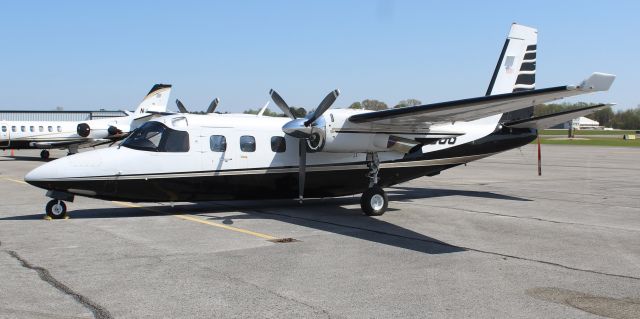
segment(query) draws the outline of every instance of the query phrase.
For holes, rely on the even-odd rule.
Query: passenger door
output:
[[[9,147],[10,141],[10,127],[8,123],[0,123],[0,147]]]

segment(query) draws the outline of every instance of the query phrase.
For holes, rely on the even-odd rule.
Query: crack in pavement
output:
[[[42,267],[32,265],[20,256],[17,252],[10,250],[4,250],[7,254],[19,261],[22,267],[36,271],[41,280],[49,284],[66,295],[72,296],[71,297],[93,313],[94,317],[98,319],[111,319],[112,317],[110,313],[105,308],[86,297],[74,291],[69,287],[52,276],[48,270]]]
[[[428,239],[418,238],[385,232],[383,231],[348,225],[309,218],[289,215],[285,214],[266,211],[262,210],[251,209],[249,210],[244,210],[245,212],[249,211],[266,215],[271,215],[320,223],[341,227],[360,230],[403,239],[425,242],[432,244],[448,247],[461,249],[480,253],[519,260],[533,262],[558,267],[569,270],[620,278],[636,280],[640,280],[640,277],[618,274],[604,272],[595,270],[578,268],[554,262],[518,256],[502,253],[451,244]],[[241,209],[231,205],[219,204],[217,205],[229,207],[235,209]]]
[[[278,298],[300,304],[311,309],[316,312],[319,312],[323,314],[328,318],[333,318],[330,313],[326,310],[322,308],[309,304],[297,299],[283,295],[277,292],[272,290],[244,280],[240,278],[231,276],[227,274],[222,274],[229,279],[237,281],[247,285],[253,286],[255,289],[265,291],[269,293],[278,297]],[[220,270],[215,270],[218,271]]]

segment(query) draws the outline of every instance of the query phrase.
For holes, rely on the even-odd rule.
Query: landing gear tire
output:
[[[67,210],[66,205],[63,201],[54,199],[50,201],[49,201],[46,206],[46,215],[51,218],[54,219],[60,219],[65,218],[67,214]]]
[[[378,216],[383,215],[388,207],[388,198],[386,194],[382,188],[376,185],[366,190],[361,197],[360,201],[363,212],[368,216]]]
[[[41,159],[45,160],[49,159],[50,155],[49,151],[47,150],[42,150],[40,154]]]

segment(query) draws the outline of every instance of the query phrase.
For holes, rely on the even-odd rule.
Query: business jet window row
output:
[[[50,132],[54,132],[54,126],[47,126],[47,131]],[[27,132],[26,126],[20,126],[20,132]],[[29,132],[36,132],[35,126],[29,126]],[[11,126],[11,132],[17,132],[17,126]],[[44,132],[44,126],[38,126],[38,131],[40,132]],[[56,126],[56,131],[58,132],[62,132],[62,127],[60,126]],[[2,126],[2,132],[7,132],[8,128],[7,126]]]

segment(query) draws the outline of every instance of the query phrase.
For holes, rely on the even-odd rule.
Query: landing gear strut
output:
[[[42,150],[40,154],[41,159],[45,160],[49,159],[50,154],[48,150]]]
[[[53,199],[47,203],[46,208],[46,215],[52,219],[61,219],[66,217],[67,211],[66,204],[61,200]]]
[[[369,187],[363,194],[360,201],[361,207],[364,213],[368,216],[379,216],[385,213],[388,206],[388,197],[382,188],[378,185],[379,159],[377,153],[367,153],[367,165],[369,169],[367,176],[369,179]]]

